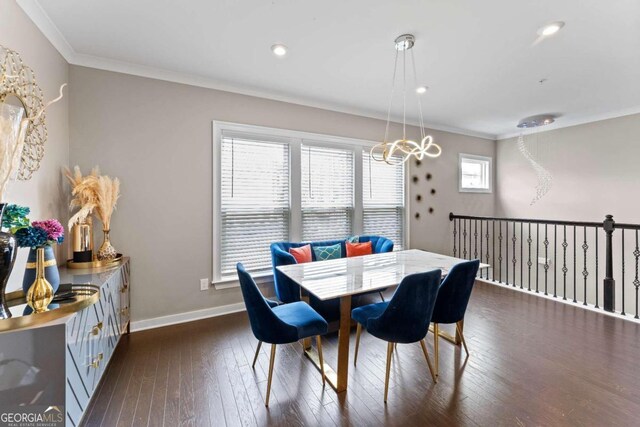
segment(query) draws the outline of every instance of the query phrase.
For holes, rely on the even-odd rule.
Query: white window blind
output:
[[[354,152],[352,148],[346,149],[331,148],[302,144],[301,149],[301,198],[302,220],[302,236],[304,241],[310,241],[345,238],[352,233],[352,216],[354,205]]]
[[[289,240],[289,144],[283,141],[271,141],[265,138],[246,136],[237,136],[223,133],[221,147],[221,195],[220,272],[222,276],[235,275],[235,264],[241,261],[249,271],[259,271],[271,269],[270,242]]]
[[[394,250],[402,250],[404,246],[405,204],[404,187],[404,164],[396,165],[390,165],[384,162],[372,161],[368,150],[363,150],[363,234],[384,236],[394,241]]]

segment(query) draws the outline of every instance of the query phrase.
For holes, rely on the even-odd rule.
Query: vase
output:
[[[102,261],[106,261],[115,259],[117,255],[117,251],[115,249],[111,244],[110,239],[110,230],[103,230],[104,234],[104,240],[97,253],[97,259]]]
[[[73,262],[78,263],[85,263],[93,261],[92,232],[92,225],[88,223],[84,223],[74,224],[71,231],[72,239]]]
[[[26,299],[27,305],[31,307],[34,313],[39,313],[47,311],[50,304],[54,296],[54,289],[45,277],[45,248],[39,246],[36,250],[36,278],[32,285],[30,286],[26,295]]]
[[[10,233],[0,231],[0,319],[10,318],[11,316],[5,297],[5,290],[16,259],[17,252],[16,241],[15,237]],[[1,223],[6,204],[0,202],[0,223]]]
[[[37,277],[37,263],[38,251],[42,250],[44,258],[43,266],[44,270],[44,277],[53,289],[54,294],[57,291],[60,284],[60,278],[57,264],[53,248],[50,246],[44,246],[44,247],[33,249],[35,248],[30,249],[29,255],[27,261],[26,268],[23,280],[23,289],[25,296],[36,279]]]

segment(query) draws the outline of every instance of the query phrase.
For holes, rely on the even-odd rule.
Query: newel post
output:
[[[607,215],[603,223],[603,227],[606,234],[606,268],[604,282],[603,281],[604,307],[604,311],[614,312],[615,308],[615,281],[613,277],[613,266],[612,243],[612,237],[615,226],[615,222],[612,215]]]

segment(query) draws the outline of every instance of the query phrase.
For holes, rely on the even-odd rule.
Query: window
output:
[[[373,161],[369,165],[369,152],[372,142],[293,131],[229,123],[215,122],[213,129],[214,139],[213,162],[213,280],[217,288],[233,287],[237,279],[235,264],[241,261],[256,277],[272,275],[270,243],[278,241],[310,241],[345,238],[352,235],[371,234],[381,235],[393,239],[396,249],[406,248],[404,166],[393,166]]]
[[[459,192],[474,192],[489,193],[492,191],[491,186],[491,157],[486,157],[460,153],[459,158]]]
[[[354,204],[354,154],[353,149],[343,149],[327,148],[302,144],[301,152],[301,169],[302,215],[302,240],[307,241],[313,241],[330,239],[350,235],[352,231],[352,216]]]
[[[364,149],[363,156],[363,234],[379,235],[387,237],[394,241],[394,250],[400,250],[404,249],[404,220],[405,216],[404,175],[404,164],[392,165],[370,160],[369,151]]]
[[[271,268],[271,254],[267,242],[287,240],[289,233],[289,147],[287,143],[266,141],[256,138],[228,135],[223,135],[221,150],[221,198],[220,211],[221,231],[220,236],[221,276],[235,275],[235,265],[240,259],[248,270],[257,271]]]

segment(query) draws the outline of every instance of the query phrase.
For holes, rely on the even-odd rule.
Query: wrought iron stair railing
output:
[[[459,215],[451,213],[454,256],[467,259],[477,258],[492,267],[478,272],[481,278],[487,280],[583,305],[640,319],[639,306],[639,294],[640,288],[639,269],[640,253],[639,238],[640,224],[616,223],[610,214],[601,222],[587,222]],[[626,268],[625,261],[632,259],[633,269]],[[614,266],[614,259],[619,260]]]

